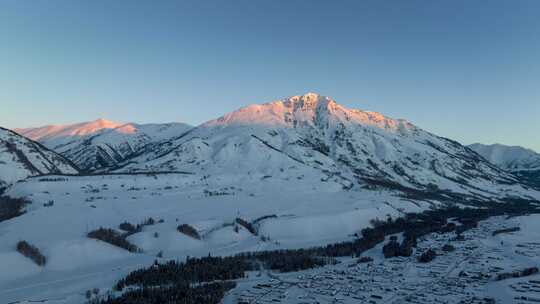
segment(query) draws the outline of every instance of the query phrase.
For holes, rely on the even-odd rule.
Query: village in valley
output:
[[[540,276],[537,268],[540,263],[540,243],[537,237],[538,231],[526,231],[540,220],[538,214],[516,218],[496,217],[480,222],[478,227],[465,232],[458,237],[454,232],[446,233],[432,233],[420,239],[412,256],[385,258],[382,252],[383,243],[366,252],[359,258],[342,258],[338,264],[292,273],[281,274],[275,273],[252,272],[246,280],[240,281],[237,288],[231,291],[225,299],[225,303],[253,304],[258,303],[296,303],[300,304],[331,303],[416,303],[420,304],[437,303],[540,303]],[[422,264],[418,261],[420,256],[428,250],[434,250],[437,255],[430,261]]]

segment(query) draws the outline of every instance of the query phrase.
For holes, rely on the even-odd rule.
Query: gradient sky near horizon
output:
[[[80,122],[103,118],[123,122],[161,122],[178,121],[197,124],[252,103],[260,103],[312,91],[329,96],[348,107],[377,111],[392,117],[404,118],[429,131],[467,144],[475,142],[520,145],[540,151],[540,1],[531,0],[451,1],[364,1],[257,1],[156,1],[0,0],[0,126],[11,128]]]

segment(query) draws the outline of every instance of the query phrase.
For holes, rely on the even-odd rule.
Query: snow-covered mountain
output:
[[[518,146],[510,146],[499,144],[483,145],[485,144],[476,143],[468,146],[472,149],[492,163],[497,165],[504,169],[511,171],[532,170],[540,170],[540,154],[536,153],[535,151]]]
[[[322,182],[331,181],[340,183],[344,188],[359,187],[386,187],[414,193],[419,189],[423,193],[461,193],[481,196],[506,193],[511,188],[522,188],[515,177],[485,160],[472,150],[454,141],[434,135],[417,127],[406,120],[388,118],[379,113],[345,108],[330,98],[311,93],[259,105],[251,105],[205,123],[182,135],[144,149],[136,156],[123,163],[116,171],[121,172],[182,171],[205,174],[206,181],[215,179],[232,183],[249,180],[280,179],[313,179]]]
[[[7,129],[0,128],[0,192],[15,182],[31,176],[36,176],[46,174],[76,174],[79,172],[74,165],[63,157],[35,142]]]
[[[478,143],[468,146],[473,150],[492,163],[515,174],[521,178],[540,186],[540,154],[532,150],[517,146],[509,146],[498,144],[486,145]]]
[[[53,125],[36,128],[16,129],[15,131],[34,140],[38,141],[47,147],[61,154],[75,163],[83,170],[87,172],[107,168],[113,166],[134,154],[146,144],[180,135],[187,131],[191,127],[181,123],[153,124],[139,124],[131,123],[123,124],[100,119],[95,121],[68,125]]]
[[[9,188],[4,194],[16,198],[25,198],[31,201],[22,215],[0,222],[0,295],[4,302],[59,301],[63,303],[85,303],[85,290],[109,291],[119,278],[136,269],[152,265],[153,261],[183,260],[187,257],[233,255],[242,252],[312,247],[354,240],[363,229],[371,226],[371,220],[395,219],[409,212],[420,212],[454,203],[458,205],[477,203],[466,198],[521,196],[539,200],[540,192],[521,184],[515,176],[491,163],[469,148],[421,129],[407,121],[386,117],[378,113],[345,108],[329,98],[311,93],[259,105],[251,105],[191,129],[181,130],[160,125],[119,125],[102,121],[90,127],[56,128],[56,136],[50,129],[34,130],[34,136],[41,136],[40,140],[70,153],[75,160],[97,164],[99,146],[106,156],[114,155],[107,148],[112,145],[115,151],[124,151],[114,144],[126,141],[125,158],[108,170],[113,173],[148,172],[153,174],[83,174],[76,176],[59,175],[47,178],[30,178]],[[135,254],[111,243],[87,237],[88,233],[102,227],[115,230],[141,251]],[[46,265],[38,265],[16,250],[21,239],[33,245],[46,257]],[[128,236],[121,227],[123,223],[141,224],[150,218],[156,220]],[[201,237],[196,239],[178,231],[179,224],[192,226]],[[13,137],[39,149],[40,145],[6,130],[5,138]],[[257,234],[236,223],[240,219],[257,225]],[[21,151],[36,158],[42,154],[25,151],[23,143]],[[15,158],[23,152],[0,153]],[[379,247],[371,253],[382,260]]]
[[[34,128],[18,128],[13,130],[20,134],[37,141],[48,142],[53,142],[57,141],[61,143],[64,139],[77,136],[81,137],[94,134],[103,130],[116,128],[122,125],[122,124],[103,119],[99,119],[94,121],[65,125],[50,125]]]

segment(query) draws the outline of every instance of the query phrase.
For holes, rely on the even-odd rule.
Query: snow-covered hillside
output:
[[[492,163],[504,169],[509,171],[518,176],[520,180],[540,188],[540,154],[532,150],[517,146],[508,146],[499,144],[485,145],[477,143],[468,146],[473,150]]]
[[[498,144],[487,145],[476,143],[468,146],[473,150],[492,163],[497,165],[506,170],[512,171],[535,170],[540,170],[540,154],[532,150],[517,146],[509,146]]]
[[[180,136],[145,149],[138,156],[126,161],[115,171],[125,172],[185,171],[195,173],[204,173],[207,179],[227,179],[232,185],[240,180],[284,179],[289,180],[303,179],[307,176],[315,176],[320,182],[333,181],[340,183],[344,188],[381,186],[405,191],[418,190],[431,193],[445,191],[483,196],[506,195],[508,191],[520,191],[521,187],[515,177],[486,161],[471,150],[454,141],[434,135],[417,127],[406,120],[388,118],[378,113],[344,108],[330,98],[311,93],[259,105],[248,106],[201,125]]]
[[[34,176],[46,174],[77,174],[78,170],[65,158],[35,142],[6,129],[0,127],[0,192],[15,182],[26,178],[30,176]]]
[[[373,191],[362,189],[343,191],[340,184],[332,181],[322,182],[314,176],[288,180],[267,178],[263,181],[246,179],[235,186],[226,186],[229,181],[223,178],[219,185],[215,179],[205,179],[203,175],[171,173],[161,174],[82,176],[50,176],[46,178],[30,178],[11,187],[6,194],[13,197],[25,197],[33,202],[26,207],[26,214],[0,223],[0,299],[8,303],[19,301],[72,304],[85,303],[84,292],[89,289],[107,290],[119,279],[130,271],[150,265],[157,259],[162,262],[169,260],[184,260],[186,256],[229,255],[240,252],[308,247],[353,240],[354,234],[369,226],[372,219],[397,218],[407,212],[419,212],[443,205],[435,200],[411,200],[387,191]],[[150,217],[157,222],[153,225],[145,226],[141,231],[129,236],[127,240],[141,249],[141,253],[133,253],[105,242],[88,238],[87,233],[101,227],[114,229],[121,232],[119,225],[126,221],[135,224],[142,223]],[[47,259],[47,264],[39,266],[16,251],[16,243],[23,239],[37,247]],[[188,224],[197,230],[201,238],[195,239],[178,232],[177,227],[182,224]],[[253,234],[243,227],[235,224],[237,217],[256,224],[258,235]]]
[[[84,171],[93,171],[113,166],[138,152],[144,145],[182,134],[188,130],[190,126],[180,123],[156,124],[138,124],[132,123],[122,124],[100,119],[95,121],[63,126],[59,125],[46,126],[38,128],[16,129],[18,133],[40,142],[49,148],[63,155],[74,162]]]

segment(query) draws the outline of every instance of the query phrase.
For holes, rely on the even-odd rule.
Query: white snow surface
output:
[[[227,180],[204,179],[201,175],[179,174],[147,175],[55,176],[30,178],[11,187],[7,194],[16,197],[26,197],[32,201],[24,215],[0,223],[0,298],[8,302],[19,300],[62,299],[61,303],[81,303],[84,291],[91,288],[110,288],[115,281],[130,271],[152,263],[161,250],[165,259],[182,259],[187,256],[218,255],[228,255],[236,252],[283,248],[298,248],[350,240],[374,218],[385,219],[389,216],[398,217],[404,212],[416,212],[435,206],[436,202],[411,202],[387,192],[373,191],[343,191],[341,184],[333,181],[321,182],[316,176],[292,181],[275,178],[252,181],[246,180],[233,187],[229,186]],[[131,253],[103,242],[87,238],[86,233],[100,227],[117,229],[121,222],[140,223],[150,217],[165,222],[143,227],[143,231],[130,236],[128,240],[142,249],[144,253]],[[38,267],[15,251],[16,242],[25,240],[39,248],[49,262],[43,267]],[[240,226],[236,233],[234,219],[238,217],[251,221],[266,215],[277,215],[258,223],[259,236],[253,235]],[[177,226],[185,223],[195,227],[203,237],[198,241],[176,231]],[[53,200],[55,205],[49,207],[42,205]],[[265,236],[269,241],[263,241],[260,236]]]

